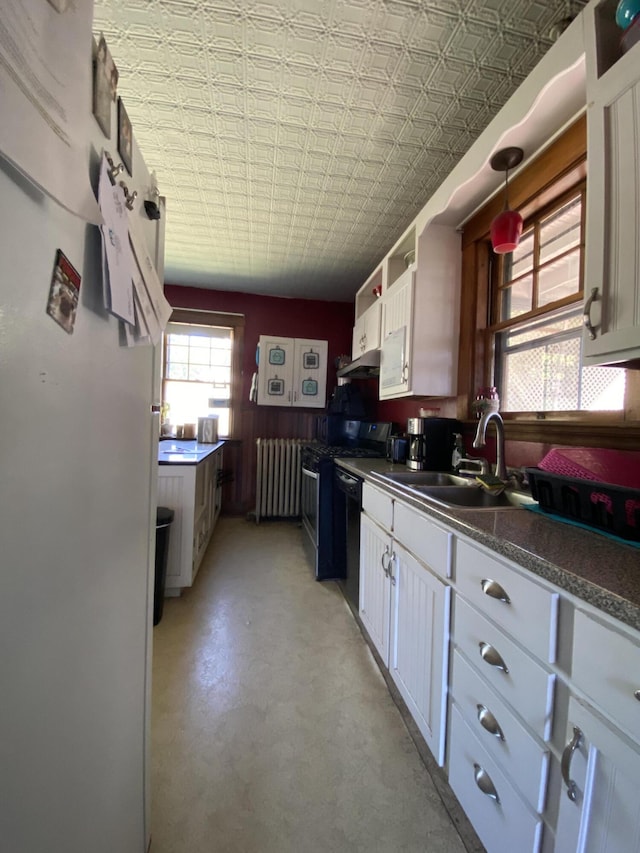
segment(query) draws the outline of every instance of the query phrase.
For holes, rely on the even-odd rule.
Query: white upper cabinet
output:
[[[259,341],[259,362],[258,404],[263,405],[309,408],[324,408],[326,400],[328,341],[260,336]]]
[[[461,267],[461,248],[460,235],[453,227],[429,224],[418,237],[416,261],[398,275],[397,257],[392,254],[388,260],[388,280],[382,294],[381,364],[380,373],[380,400],[414,395],[435,396],[453,396],[457,390],[457,370],[459,323],[459,302]]]
[[[620,31],[615,24],[616,2],[591,3],[585,10],[585,38],[588,76],[588,161],[585,301],[584,363],[588,365],[621,363],[640,358],[640,255],[638,240],[640,229],[640,43],[623,55],[619,54]]]
[[[380,345],[381,307],[380,299],[373,303],[356,319],[353,332],[352,353],[352,357],[354,360],[367,351],[378,349]]]

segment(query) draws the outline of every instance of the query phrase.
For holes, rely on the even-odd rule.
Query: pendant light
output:
[[[509,170],[519,165],[523,158],[523,149],[516,147],[508,147],[497,152],[491,157],[490,164],[494,171],[505,171],[505,200],[503,210],[492,221],[490,230],[492,246],[495,253],[500,254],[505,254],[513,251],[517,246],[522,232],[523,222],[522,216],[516,211],[510,210],[508,202],[508,176]]]

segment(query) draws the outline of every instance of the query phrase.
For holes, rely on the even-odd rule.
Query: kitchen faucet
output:
[[[502,481],[506,483],[508,480],[505,458],[505,449],[504,424],[501,415],[496,411],[489,411],[482,414],[479,421],[475,437],[473,443],[473,448],[480,448],[485,446],[486,442],[486,433],[487,427],[491,421],[494,421],[496,429],[496,461],[495,476]]]

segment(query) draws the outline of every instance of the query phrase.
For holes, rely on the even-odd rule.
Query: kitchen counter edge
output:
[[[221,440],[214,444],[204,443],[199,443],[195,440],[172,440],[160,440],[158,448],[158,465],[196,465],[224,446],[225,442]]]
[[[640,551],[631,546],[619,544],[601,535],[526,510],[488,511],[444,509],[376,477],[376,475],[407,470],[405,466],[376,459],[339,458],[335,460],[338,465],[363,478],[371,484],[447,525],[475,541],[636,630],[640,630]]]

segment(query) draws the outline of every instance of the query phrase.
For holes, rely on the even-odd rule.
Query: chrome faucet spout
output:
[[[507,483],[508,477],[506,466],[505,450],[504,424],[501,415],[496,411],[484,412],[479,421],[475,437],[473,443],[474,448],[484,447],[486,443],[486,433],[489,423],[493,421],[496,429],[496,461],[495,476]]]

